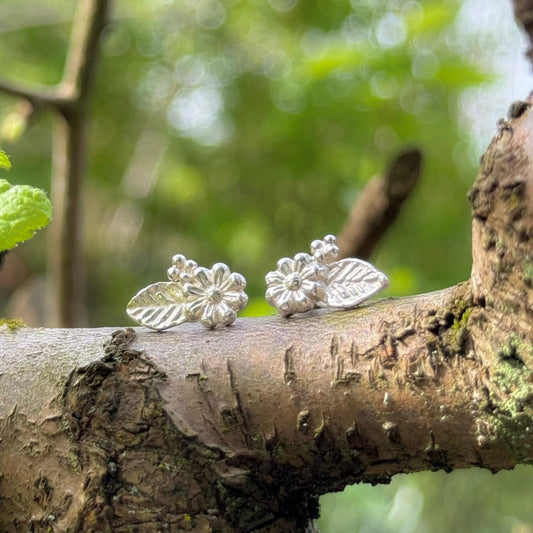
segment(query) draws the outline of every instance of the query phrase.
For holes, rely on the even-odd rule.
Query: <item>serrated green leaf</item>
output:
[[[44,191],[27,185],[20,185],[12,186],[6,180],[0,179],[0,251],[11,249],[19,243],[27,240],[33,236],[35,232],[48,224],[52,216],[52,206]]]
[[[0,151],[0,168],[9,169],[11,168],[11,163],[7,155],[1,150]]]

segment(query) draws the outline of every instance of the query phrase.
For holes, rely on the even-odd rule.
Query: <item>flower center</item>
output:
[[[215,304],[217,304],[221,302],[223,298],[223,292],[217,287],[211,287],[207,292],[207,299],[211,302]]]
[[[302,279],[301,275],[298,273],[294,272],[287,276],[284,282],[285,287],[289,290],[295,291],[301,288],[303,280]]]

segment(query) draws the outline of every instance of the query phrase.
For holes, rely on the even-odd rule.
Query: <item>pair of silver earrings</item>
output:
[[[288,317],[296,313],[303,313],[315,308],[351,309],[386,288],[389,283],[388,277],[368,262],[355,258],[337,259],[339,252],[335,236],[327,235],[324,239],[311,242],[310,253],[298,253],[292,258],[282,258],[277,263],[277,269],[268,273],[265,278],[267,285],[265,299],[283,316]],[[191,322],[198,321],[207,328],[213,328],[219,325],[230,325],[236,320],[238,312],[246,306],[249,297],[245,294],[246,280],[241,274],[231,272],[227,265],[218,262],[209,269],[197,265],[197,263],[179,254],[172,257],[172,265],[167,272],[169,281],[155,283],[141,290],[132,298],[127,307],[127,314],[140,324],[156,330],[164,330],[187,321]]]

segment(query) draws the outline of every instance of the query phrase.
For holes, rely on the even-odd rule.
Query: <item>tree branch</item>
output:
[[[521,24],[529,38],[530,45],[533,45],[533,0],[513,0],[515,19]],[[533,62],[533,48],[530,46],[525,55]]]
[[[288,319],[277,316],[238,320],[232,327],[206,331],[197,324],[186,324],[167,332],[92,330],[21,329],[0,333],[3,370],[0,392],[0,529],[11,531],[13,523],[44,529],[95,531],[126,531],[131,525],[149,531],[168,523],[180,530],[277,533],[309,531],[309,521],[317,515],[317,495],[341,489],[353,482],[386,483],[395,473],[477,466],[496,470],[533,462],[533,177],[533,110],[527,104],[504,125],[487,150],[470,196],[473,212],[473,266],[471,280],[439,292],[370,303],[350,311],[319,310]]]
[[[4,3],[0,5],[0,34],[22,31],[29,29],[70,23],[72,20],[72,13],[68,12],[63,5],[58,9],[58,5],[40,3],[36,5],[32,0],[20,0],[15,3],[11,4]]]
[[[9,384],[0,391],[0,416],[17,413],[10,423],[21,440],[25,438],[24,420],[32,420],[33,439],[39,441],[42,426],[53,435],[59,427],[69,428],[56,441],[53,453],[47,452],[49,468],[38,470],[54,493],[41,511],[30,493],[27,501],[17,489],[19,479],[36,480],[23,451],[5,436],[1,442],[0,467],[5,477],[0,488],[0,516],[6,516],[15,496],[35,518],[51,516],[48,510],[59,506],[66,490],[73,496],[68,512],[89,530],[117,530],[124,514],[152,507],[158,498],[145,484],[159,469],[145,453],[169,470],[156,484],[171,495],[197,490],[204,498],[197,512],[181,497],[165,503],[163,515],[178,523],[189,513],[197,523],[205,520],[217,531],[263,531],[259,526],[272,521],[272,532],[302,531],[309,518],[316,515],[316,494],[338,490],[353,482],[383,483],[396,472],[473,466],[482,463],[498,470],[513,461],[508,452],[502,457],[478,446],[471,385],[483,369],[477,360],[461,361],[448,355],[438,331],[463,318],[468,300],[468,284],[427,295],[379,302],[350,312],[316,312],[313,316],[288,320],[278,316],[240,320],[232,327],[207,332],[195,323],[161,334],[137,328],[137,335],[119,333],[119,340],[103,350],[102,344],[113,330],[22,330],[3,336],[4,383]],[[114,462],[128,491],[131,478],[140,496],[124,499],[119,492],[98,497],[86,487],[110,488],[104,479],[110,462]],[[108,523],[95,499],[115,502]],[[77,456],[77,468],[57,466],[69,453]],[[183,453],[196,473],[191,477],[178,464]],[[150,418],[164,408],[164,422]],[[220,509],[210,516],[208,509]],[[24,388],[14,385],[23,380]]]
[[[34,87],[36,88],[25,87],[9,81],[0,79],[0,91],[12,96],[26,99],[34,108],[43,107],[49,107],[62,109],[68,102],[68,100],[58,96],[58,92],[57,87]]]
[[[63,78],[61,82],[61,92],[65,93],[74,99],[85,104],[92,88],[99,54],[99,46],[102,33],[106,25],[111,0],[80,0],[74,22]]]
[[[370,181],[359,195],[346,223],[338,238],[341,257],[353,257],[368,258],[378,242],[397,217],[404,202],[414,189],[419,179],[421,166],[422,156],[419,150],[415,148],[400,153],[394,160],[384,177],[375,177]]]
[[[50,311],[49,324],[59,326],[74,326],[84,322],[85,306],[84,263],[82,259],[81,216],[81,188],[85,168],[87,148],[88,109],[98,58],[98,44],[107,20],[110,0],[80,0],[75,20],[63,78],[59,86],[59,92],[70,104],[57,119],[54,138],[53,179],[52,201],[54,206],[54,220],[50,229],[48,304]]]

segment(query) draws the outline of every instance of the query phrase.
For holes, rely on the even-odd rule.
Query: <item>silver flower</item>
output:
[[[339,254],[339,249],[336,242],[336,237],[333,235],[326,235],[323,240],[314,240],[311,244],[310,248],[314,258],[319,262],[328,265],[334,262],[337,258]]]
[[[280,259],[277,264],[277,270],[269,272],[265,277],[267,285],[266,298],[267,302],[276,307],[279,313],[284,316],[305,312],[315,307],[318,301],[324,299],[328,274],[327,267],[319,263],[308,254],[298,253],[293,259],[287,258]]]
[[[199,267],[195,268],[192,275],[184,285],[184,293],[191,300],[187,304],[186,312],[189,320],[198,320],[207,328],[213,328],[218,324],[229,325],[233,323],[237,317],[237,312],[243,309],[249,300],[244,291],[246,280],[241,274],[231,272],[227,265],[218,262],[210,269]]]

